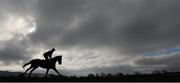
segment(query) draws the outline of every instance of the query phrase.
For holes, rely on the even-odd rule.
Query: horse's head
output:
[[[62,63],[62,55],[56,57],[59,64],[61,65]]]

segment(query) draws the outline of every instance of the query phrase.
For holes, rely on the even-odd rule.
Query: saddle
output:
[[[47,65],[51,63],[51,62],[50,58],[49,60],[42,59],[43,63],[44,61],[46,65],[47,63]]]

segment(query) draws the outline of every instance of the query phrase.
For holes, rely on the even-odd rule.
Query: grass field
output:
[[[150,74],[144,74],[136,73],[127,75],[129,74],[127,74],[125,75],[121,73],[113,74],[106,74],[102,73],[98,74],[90,74],[87,76],[83,76],[79,77],[75,76],[57,76],[52,74],[48,76],[48,78],[41,77],[37,76],[32,76],[31,78],[22,76],[21,75],[15,76],[1,76],[0,79],[1,82],[175,82],[180,81],[180,72],[154,72]]]

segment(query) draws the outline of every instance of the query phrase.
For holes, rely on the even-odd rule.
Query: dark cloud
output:
[[[6,18],[6,16],[11,15],[18,15],[22,16],[29,15],[34,15],[34,13],[36,10],[36,3],[39,1],[37,0],[1,0],[0,3],[0,11],[1,9],[0,14],[1,14],[0,17],[2,21],[2,18]]]
[[[165,55],[157,56],[149,57],[145,57],[140,59],[134,62],[138,65],[144,66],[148,66],[151,67],[156,66],[156,70],[162,70],[162,69],[170,71],[179,71],[180,67],[178,64],[180,64],[180,62],[178,61],[180,58],[180,57],[179,53],[171,53],[173,54]]]
[[[28,18],[25,16],[33,16],[35,11],[36,11],[35,7],[36,7],[37,0],[0,0],[0,25],[1,31],[0,29],[1,34],[0,47],[0,61],[1,61],[6,64],[14,63],[18,63],[19,61],[28,60],[32,57],[31,53],[27,51],[28,47],[31,47],[26,45],[28,44],[27,38],[22,37],[23,34],[21,33],[24,29],[22,29],[20,25],[19,27],[18,24],[14,25],[12,24],[15,22],[19,20],[18,17],[18,16],[22,18]],[[22,30],[18,30],[20,27]],[[21,38],[23,40],[18,40]],[[22,33],[26,33],[27,32],[25,32]],[[16,21],[13,20],[15,19]]]
[[[173,47],[177,47],[180,43],[179,33],[180,29],[180,9],[180,0],[152,0],[154,1],[146,0],[29,0],[2,0],[0,3],[0,8],[2,15],[0,15],[1,19],[7,19],[3,17],[7,14],[32,15],[36,18],[37,29],[32,33],[28,35],[30,41],[32,46],[37,46],[42,45],[45,47],[50,48],[54,47],[58,49],[64,50],[69,51],[75,50],[78,52],[75,54],[69,52],[69,56],[67,59],[77,62],[82,63],[82,61],[88,61],[85,63],[89,63],[91,61],[97,61],[97,63],[106,63],[100,61],[111,59],[111,66],[113,67],[115,64],[122,65],[122,62],[126,63],[131,62],[141,54],[145,52],[149,52]],[[4,55],[6,56],[2,56],[1,61],[16,60],[16,61],[27,58],[29,57],[24,54],[28,54],[25,48],[26,46],[19,42],[19,44],[6,44],[4,48],[0,50],[0,54]],[[155,64],[163,64],[167,65],[171,63],[174,64],[178,63],[176,59],[171,57],[172,62],[168,63],[161,63],[169,59],[165,59],[165,56],[160,59],[148,58],[138,59],[137,64],[140,65],[140,64],[147,65],[154,63]],[[102,71],[107,72],[102,69],[108,69],[108,72],[114,71],[122,70],[122,72],[134,71],[134,69],[143,69],[143,67],[137,68],[130,65],[126,65],[129,67],[123,66],[112,68],[102,68],[95,67],[86,71]],[[90,53],[85,53],[80,54],[82,50],[90,50]],[[118,58],[118,61],[112,61],[116,58]],[[173,67],[175,70],[177,66],[174,65]]]
[[[39,13],[37,18],[37,22],[38,26],[37,31],[32,36],[32,40],[36,42],[43,43],[46,45],[53,46],[51,45],[57,46],[57,44],[62,47],[73,46],[85,46],[86,48],[91,47],[108,46],[113,47],[118,49],[116,50],[123,50],[128,53],[137,54],[147,51],[157,50],[174,46],[179,45],[179,36],[178,38],[179,32],[179,19],[180,21],[179,14],[179,4],[178,6],[179,1],[176,0],[172,1],[165,0],[149,1],[145,0],[131,1],[118,0],[112,1],[107,0],[99,1],[83,1],[79,0],[69,1],[64,1],[55,0],[51,1],[43,1],[39,3]],[[77,27],[75,26],[71,28],[69,25],[73,24],[73,19],[77,19],[79,23]]]
[[[30,36],[34,44],[42,44],[48,47],[55,47],[63,49],[68,48],[79,47],[85,49],[90,49],[113,48],[113,50],[103,50],[106,51],[112,52],[111,57],[125,56],[131,58],[129,62],[132,62],[133,56],[137,56],[137,57],[141,54],[145,52],[149,52],[178,46],[180,41],[179,34],[180,25],[179,23],[180,19],[179,15],[180,15],[179,7],[180,1],[178,0],[168,1],[170,0],[158,0],[154,1],[144,0],[139,0],[135,1],[131,0],[115,0],[111,1],[109,0],[87,1],[81,0],[65,1],[61,0],[61,1],[57,0],[47,1],[43,0],[39,2],[38,6],[37,25],[37,29],[35,33]],[[136,69],[141,71],[141,69],[148,70],[153,70],[146,66],[142,67]],[[112,63],[120,64],[122,62],[112,61]],[[100,55],[107,57],[103,51]],[[118,67],[119,69],[123,69],[125,67]],[[144,58],[142,63],[146,63]],[[111,68],[112,71],[117,68]],[[161,60],[157,60],[157,62],[161,62]],[[171,62],[175,64],[177,62]],[[151,60],[148,62],[151,63]],[[97,59],[97,57],[94,58]]]
[[[5,64],[10,64],[12,63],[19,64],[19,61],[29,60],[32,56],[31,53],[29,53],[26,49],[27,45],[24,45],[23,42],[25,41],[17,42],[16,40],[12,40],[12,41],[5,42],[2,44],[4,44],[0,50],[0,56],[1,54],[0,58],[0,62],[1,61]]]

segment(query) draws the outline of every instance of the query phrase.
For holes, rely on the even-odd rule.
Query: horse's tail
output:
[[[24,65],[23,64],[23,68],[28,65],[32,63],[32,61],[29,62]]]

